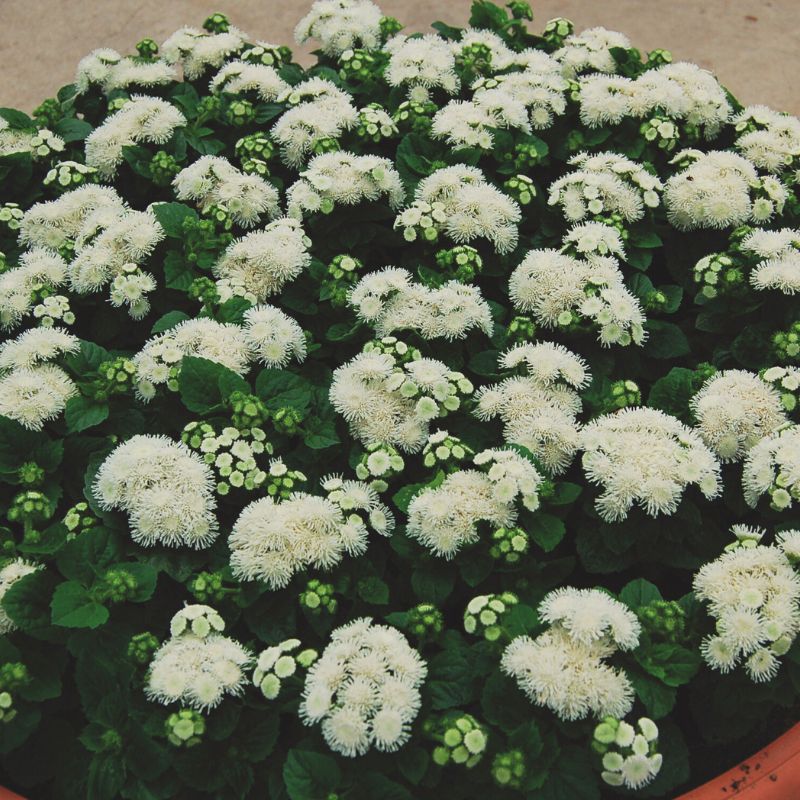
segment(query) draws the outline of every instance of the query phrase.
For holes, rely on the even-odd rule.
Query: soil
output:
[[[599,25],[624,32],[641,51],[658,47],[671,49],[676,60],[689,60],[711,70],[745,104],[759,103],[800,115],[800,2],[796,0],[609,0],[531,0],[535,16],[532,30],[541,30],[547,20],[559,15],[574,20],[577,29]],[[128,54],[138,40],[148,35],[160,42],[181,25],[200,25],[211,12],[222,11],[251,37],[279,44],[291,44],[294,25],[311,3],[283,0],[134,0],[0,0],[0,76],[0,105],[29,111],[72,79],[78,59],[97,47],[111,47]],[[440,0],[435,5],[423,0],[377,0],[384,12],[405,22],[409,31],[425,31],[435,18],[457,26],[465,24],[469,15],[469,0]],[[310,46],[295,50],[307,64]]]

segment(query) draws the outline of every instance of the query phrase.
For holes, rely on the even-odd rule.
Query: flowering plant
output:
[[[0,108],[0,549],[0,747],[3,781],[36,798],[359,798],[510,797],[589,800],[630,792],[665,798],[725,767],[797,716],[800,687],[800,431],[797,399],[800,392],[800,120],[760,106],[743,108],[709,73],[657,49],[644,56],[621,34],[555,19],[534,35],[528,4],[475,1],[467,29],[435,23],[436,34],[407,36],[369,0],[317,0],[297,27],[297,39],[318,41],[317,64],[302,69],[286,47],[249,39],[219,14],[158,44],[145,38],[132,56],[97,49],[80,62],[75,80],[32,114]]]

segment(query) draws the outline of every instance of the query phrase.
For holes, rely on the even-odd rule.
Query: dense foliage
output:
[[[298,66],[287,48],[249,41],[220,14],[157,45],[145,38],[132,58],[98,50],[82,61],[76,79],[32,114],[0,108],[0,504],[5,518],[0,532],[0,742],[2,782],[32,798],[455,798],[524,796],[541,800],[593,800],[627,793],[668,798],[727,767],[796,720],[800,690],[799,540],[800,448],[795,425],[800,370],[799,121],[762,108],[745,109],[709,75],[658,50],[643,56],[621,35],[597,29],[578,35],[564,19],[531,34],[527,4],[475,2],[467,31],[436,22],[437,36],[407,38],[368,1],[322,0],[297,30],[322,42],[313,68]],[[622,765],[641,748],[654,774]]]

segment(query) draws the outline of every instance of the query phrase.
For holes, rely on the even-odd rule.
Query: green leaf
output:
[[[50,603],[52,595],[54,581],[50,573],[44,570],[39,570],[15,581],[5,593],[2,599],[2,607],[17,627],[24,631],[50,626]]]
[[[17,422],[4,416],[0,415],[0,473],[8,473],[15,472],[25,461],[29,460],[31,452],[42,444],[48,442],[47,436],[42,433],[26,429]]]
[[[156,334],[164,332],[174,327],[180,323],[191,318],[187,314],[181,311],[170,311],[165,314],[154,323],[151,329],[151,334]]]
[[[87,372],[95,372],[102,363],[111,359],[111,354],[104,348],[94,342],[86,341],[81,341],[79,351],[76,353],[68,354],[64,360],[67,367],[79,376],[83,377]]]
[[[441,604],[451,593],[455,585],[455,570],[451,565],[438,561],[425,563],[414,570],[411,579],[412,588],[420,601],[433,603],[435,605]]]
[[[99,403],[79,395],[68,399],[65,409],[65,420],[68,433],[76,433],[98,425],[105,421],[109,415],[109,408],[107,403]]]
[[[312,416],[304,422],[305,435],[304,436],[304,442],[306,446],[313,450],[319,450],[331,447],[341,443],[337,433],[334,420],[320,417]]]
[[[188,289],[195,277],[195,273],[192,264],[184,260],[183,255],[179,252],[172,250],[165,255],[163,266],[165,279],[165,284],[167,288],[185,292]]]
[[[255,388],[256,394],[263,400],[270,411],[275,411],[285,407],[292,407],[304,413],[310,405],[314,387],[304,378],[286,370],[264,368],[256,378]]]
[[[123,570],[132,575],[136,582],[136,589],[131,598],[131,602],[143,602],[151,598],[155,590],[157,584],[158,572],[152,565],[141,562],[126,562],[109,565],[108,569],[113,570]]]
[[[578,484],[562,481],[555,484],[553,495],[547,498],[546,502],[550,505],[558,506],[563,505],[569,505],[575,502],[582,492],[583,487]]]
[[[181,239],[183,236],[183,224],[186,219],[192,219],[197,220],[198,216],[195,210],[184,204],[175,202],[166,202],[152,205],[152,211],[168,237]]]
[[[652,385],[647,401],[648,405],[675,416],[684,421],[688,421],[689,415],[689,402],[695,391],[694,386],[695,375],[693,371],[685,368],[673,367],[667,375],[660,378]]]
[[[330,756],[310,751],[298,749],[290,749],[283,767],[283,778],[286,789],[291,800],[320,800],[338,788],[342,778],[340,769],[335,760]]]
[[[104,606],[94,600],[82,585],[74,581],[68,581],[57,586],[51,604],[53,624],[71,628],[96,628],[104,624],[109,619],[109,612]]]
[[[619,599],[635,611],[641,607],[663,599],[662,595],[657,586],[644,579],[635,579],[627,584],[620,592]]]
[[[537,800],[600,800],[601,795],[598,786],[598,776],[592,765],[592,756],[589,748],[582,748],[570,745],[564,748],[559,755],[548,776],[547,780],[537,795]]]
[[[701,661],[699,653],[676,644],[668,643],[659,643],[647,647],[645,651],[641,653],[637,650],[634,654],[638,662],[647,672],[660,680],[668,686],[676,687],[688,683],[698,671]]]
[[[178,381],[181,400],[188,410],[202,414],[219,409],[222,403],[233,390],[249,391],[249,386],[245,380],[223,365],[207,359],[189,356],[182,359]]]
[[[358,581],[357,588],[358,594],[365,602],[376,605],[386,605],[389,600],[389,587],[384,581],[374,576],[369,576]]]
[[[87,790],[86,800],[115,800],[120,797],[120,792],[125,782],[126,773],[124,761],[115,754],[111,753],[99,753],[94,756],[90,764],[87,779]]]
[[[677,698],[677,689],[666,685],[661,681],[644,672],[637,669],[628,668],[626,672],[637,696],[645,706],[648,716],[656,720],[662,718],[672,711]]]
[[[91,133],[93,129],[91,124],[84,120],[73,118],[64,118],[57,123],[53,128],[54,132],[60,136],[67,143],[82,141]]]
[[[687,355],[690,351],[689,341],[683,331],[675,324],[658,320],[651,320],[647,323],[648,339],[645,345],[645,351],[648,356],[659,359],[669,359]]]
[[[12,108],[2,107],[0,110],[0,118],[5,120],[11,129],[32,130],[37,127],[35,121],[26,114],[21,111]]]
[[[358,780],[359,788],[365,793],[363,796],[371,798],[379,798],[382,800],[414,800],[413,795],[404,787],[380,773],[374,772],[368,772],[359,776]]]
[[[418,746],[414,746],[409,743],[400,750],[396,756],[398,767],[400,771],[407,780],[414,785],[418,785],[426,773],[430,761],[430,757],[426,750]]]
[[[551,552],[561,541],[566,533],[566,527],[562,519],[544,512],[538,512],[526,518],[526,527],[533,540],[546,552]]]
[[[238,746],[243,757],[250,762],[257,763],[263,762],[272,752],[278,740],[279,728],[279,717],[277,713],[266,717],[260,712],[257,717],[247,720],[246,732]]]

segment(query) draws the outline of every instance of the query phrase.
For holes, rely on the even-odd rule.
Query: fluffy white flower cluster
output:
[[[168,330],[149,339],[133,359],[136,370],[136,392],[140,399],[147,402],[153,398],[157,386],[165,384],[171,389],[176,390],[181,361],[186,356],[199,357],[216,362],[241,375],[247,372],[252,362],[256,360],[269,366],[283,366],[293,357],[301,362],[306,356],[306,338],[298,323],[276,307],[264,304],[247,309],[242,326],[231,323],[222,323],[203,317],[183,321]]]
[[[183,705],[202,712],[216,707],[226,694],[236,696],[242,693],[246,684],[245,671],[253,661],[252,653],[239,642],[221,634],[225,623],[213,608],[189,605],[176,614],[171,623],[172,636],[161,645],[152,658],[146,678],[145,693],[148,699],[165,705],[180,701]]]
[[[57,327],[41,327],[29,329],[12,340],[6,340],[0,347],[0,414],[16,421],[28,429],[40,430],[45,422],[58,416],[64,409],[68,400],[78,393],[77,387],[65,371],[56,365],[49,362],[63,354],[77,352],[81,343],[76,337]]]
[[[757,171],[751,162],[733,152],[720,150],[705,152],[689,149],[678,153],[670,162],[685,168],[670,177],[665,184],[664,199],[668,219],[672,225],[680,230],[692,230],[704,228],[722,229],[741,225],[747,221],[764,222],[782,211],[787,195],[787,188],[776,178],[770,176],[759,178]]]
[[[671,121],[683,120],[690,129],[701,129],[706,139],[714,139],[730,116],[731,110],[725,91],[712,74],[691,63],[677,62],[646,71],[635,80],[617,75],[593,74],[580,79],[580,116],[583,123],[591,127],[618,123],[627,117],[644,118],[653,115],[662,115]]]
[[[441,231],[459,245],[480,237],[488,239],[500,254],[511,252],[516,246],[518,239],[518,224],[521,218],[521,210],[514,200],[489,183],[479,168],[459,164],[438,169],[419,183],[414,193],[414,202],[397,216],[394,226],[403,228],[406,240],[413,241],[418,237],[420,230],[424,239],[435,240]]]
[[[231,243],[212,269],[218,280],[216,284],[222,303],[233,296],[241,296],[253,303],[263,302],[268,297],[279,292],[287,282],[295,279],[311,262],[310,248],[311,242],[298,221],[290,218],[280,218],[268,224],[262,229],[251,232]]]
[[[403,202],[405,195],[400,176],[389,159],[371,155],[356,155],[343,151],[319,154],[311,159],[306,169],[300,173],[300,179],[291,185],[287,191],[287,210],[289,215],[301,218],[304,212],[317,212],[330,213],[336,204],[355,205],[365,200],[374,202],[385,195],[392,209],[397,209]]]
[[[309,11],[296,26],[294,33],[296,41],[300,44],[311,38],[319,41],[321,50],[328,56],[337,56],[349,49],[360,47],[367,49],[377,49],[380,42],[380,22],[383,15],[379,7],[369,0],[316,0]]]
[[[516,679],[520,687],[535,704],[548,707],[564,720],[582,719],[590,715],[623,717],[631,710],[634,697],[633,688],[624,672],[614,668],[603,661],[619,650],[630,650],[638,645],[640,627],[637,618],[628,608],[599,589],[583,590],[566,587],[547,594],[540,605],[540,614],[552,626],[536,638],[517,636],[505,649],[501,662],[502,670]]]
[[[494,144],[492,129],[504,129],[513,128],[530,134],[531,130],[526,106],[501,87],[476,92],[472,100],[453,100],[439,110],[433,118],[431,132],[434,138],[443,139],[455,149],[461,148],[476,147],[486,150],[491,150]]]
[[[67,279],[67,265],[62,257],[43,247],[36,247],[21,254],[18,265],[0,274],[0,328],[7,329],[17,326],[27,314],[31,312],[34,306],[34,292],[44,290],[49,291],[63,285]]]
[[[761,259],[751,271],[749,278],[751,285],[757,290],[776,289],[786,295],[793,295],[800,292],[800,230],[787,228],[776,230],[755,229],[748,234],[739,245],[740,251]]]
[[[202,76],[207,67],[219,68],[227,57],[239,51],[244,46],[244,34],[232,25],[226,32],[212,33],[192,27],[182,27],[165,40],[161,46],[161,54],[168,63],[181,65],[185,77],[189,80],[194,80]]]
[[[579,168],[552,182],[549,188],[548,205],[560,205],[565,218],[571,222],[580,222],[591,216],[618,214],[626,222],[633,222],[642,218],[646,208],[656,208],[660,202],[659,194],[663,187],[659,178],[637,163],[614,152],[604,152],[595,154],[580,153],[570,158],[568,163]]]
[[[183,444],[165,436],[135,435],[115,448],[102,463],[95,477],[92,490],[95,497],[105,509],[119,509],[128,512],[132,539],[143,546],[152,546],[158,543],[170,547],[186,546],[196,548],[207,547],[217,536],[213,473],[200,457]]]
[[[472,393],[473,385],[462,373],[450,370],[442,361],[423,357],[404,343],[391,337],[383,337],[379,347],[369,347],[334,371],[329,395],[332,405],[349,423],[354,436],[364,444],[379,443],[394,445],[407,452],[415,452],[421,449],[427,440],[430,422],[460,408],[461,397]]]
[[[186,118],[175,106],[160,98],[134,94],[119,110],[107,117],[105,121],[91,132],[85,142],[85,163],[96,169],[103,178],[113,178],[123,159],[123,149],[128,146],[146,142],[164,144],[171,138],[176,129],[183,127],[187,124]]]
[[[275,103],[279,96],[291,88],[279,75],[275,68],[268,65],[251,63],[244,61],[234,61],[226,63],[215,75],[210,82],[211,92],[233,94],[239,94],[251,92],[255,94],[262,103]]]
[[[186,356],[200,357],[219,363],[242,376],[248,371],[251,356],[243,327],[230,323],[220,323],[208,318],[198,318],[181,322],[168,330],[149,339],[133,359],[136,369],[136,391],[141,400],[148,401],[154,397],[157,386],[172,381],[175,388],[181,360]]]
[[[113,91],[133,87],[144,87],[149,88],[166,84],[176,80],[177,74],[171,65],[162,59],[143,60],[131,57],[123,57],[117,51],[107,48],[101,48],[93,51],[79,61],[74,81],[78,94],[86,93],[95,84],[107,95]]]
[[[697,428],[703,440],[716,454],[723,464],[743,460],[748,450],[764,438],[770,435],[787,422],[779,393],[755,374],[741,370],[725,370],[707,380],[691,400],[690,406],[697,423]]]
[[[9,590],[18,580],[39,570],[42,566],[31,563],[21,558],[16,558],[3,565],[0,569],[0,635],[6,635],[18,627],[9,616],[1,601]]]
[[[624,34],[599,27],[594,27],[585,30],[578,34],[573,33],[566,37],[562,46],[552,54],[554,59],[561,63],[564,74],[571,78],[582,72],[590,70],[607,73],[616,73],[617,65],[611,53],[611,49],[616,48],[630,49],[632,43]]]
[[[401,633],[392,627],[374,624],[370,618],[362,618],[333,630],[330,641],[318,661],[311,666],[306,678],[300,710],[301,717],[307,726],[321,722],[322,734],[331,749],[348,757],[365,754],[371,747],[383,752],[394,752],[409,740],[411,724],[417,716],[421,702],[419,690],[427,674],[427,666]]]
[[[276,501],[271,497],[264,497],[249,504],[242,511],[233,527],[229,541],[232,571],[237,578],[263,581],[272,589],[284,588],[296,572],[311,567],[330,569],[341,561],[345,555],[360,555],[367,549],[368,526],[382,535],[390,535],[395,521],[389,509],[379,501],[377,493],[365,483],[330,477],[321,482],[327,494],[326,498],[295,491],[284,501]]]
[[[586,258],[593,256],[613,256],[621,259],[625,257],[624,243],[619,231],[616,227],[599,222],[590,221],[575,225],[564,235],[562,251],[571,254]]]
[[[779,173],[793,166],[800,157],[800,119],[785,113],[775,111],[765,106],[758,105],[746,107],[730,121],[740,134],[733,146],[757,167],[771,173]]]
[[[535,510],[539,504],[538,491],[542,478],[532,463],[514,451],[492,449],[483,451],[474,457],[474,462],[480,469],[461,470],[450,474],[436,488],[428,488],[416,495],[409,504],[407,534],[437,555],[450,559],[462,548],[477,541],[479,537],[478,524],[486,521],[496,528],[513,526],[517,514],[515,504],[519,497],[528,510]]]
[[[430,89],[441,88],[449,94],[456,94],[461,84],[455,69],[455,54],[449,42],[434,33],[421,36],[407,37],[403,35],[393,36],[384,46],[383,50],[389,54],[389,60],[384,73],[384,78],[389,85],[394,87],[407,86],[411,100],[423,101],[427,99]]]
[[[562,76],[560,65],[548,55],[540,51],[526,50],[515,55],[515,63],[522,67],[521,71],[508,72],[487,77],[479,77],[472,85],[474,103],[480,106],[482,93],[493,93],[493,98],[490,102],[490,107],[501,99],[512,107],[520,103],[527,109],[530,126],[537,131],[551,126],[556,116],[564,115],[566,108],[565,93],[569,87],[569,82]]]
[[[632,342],[640,346],[645,340],[645,317],[638,300],[626,287],[617,260],[610,256],[592,256],[586,259],[579,259],[552,249],[530,250],[512,274],[509,281],[509,296],[518,310],[531,314],[537,322],[547,328],[573,328],[587,324],[598,329],[598,339],[603,346],[615,344],[626,346]]]
[[[257,175],[245,174],[232,165],[226,158],[217,156],[203,156],[177,174],[173,181],[176,198],[180,200],[194,200],[203,212],[214,206],[220,206],[228,211],[235,222],[245,228],[254,227],[265,213],[270,219],[279,215],[278,192],[272,185]]]
[[[411,273],[404,269],[388,267],[364,276],[349,293],[348,301],[356,310],[359,317],[373,326],[379,338],[398,331],[413,330],[425,339],[442,338],[450,339],[463,338],[475,327],[490,337],[493,327],[491,312],[478,287],[452,280],[435,289],[413,282]]]
[[[271,138],[281,145],[281,156],[286,164],[298,168],[317,142],[328,139],[336,139],[346,130],[353,128],[358,122],[358,113],[349,95],[330,81],[316,76],[284,91],[277,100],[290,104],[290,108],[281,115],[270,131]]]
[[[697,433],[675,418],[657,409],[643,407],[626,409],[599,417],[587,424],[580,433],[580,446],[584,451],[582,462],[588,480],[604,489],[594,504],[599,514],[608,523],[625,519],[633,505],[637,504],[650,516],[675,513],[687,485],[696,484],[706,498],[713,498],[720,493],[720,466],[714,455]]]
[[[693,579],[696,597],[709,602],[709,611],[716,621],[716,633],[706,638],[701,645],[702,656],[711,667],[725,673],[733,669],[743,661],[747,674],[756,682],[767,681],[774,677],[779,667],[778,657],[786,654],[800,629],[800,579],[781,547],[757,544],[764,531],[756,530],[745,540],[731,546],[717,559],[702,566]]]
[[[504,424],[504,437],[507,442],[523,445],[535,455],[550,474],[560,474],[570,465],[578,446],[578,424],[576,418],[582,407],[578,391],[589,383],[588,369],[582,359],[560,345],[542,342],[535,344],[521,344],[505,352],[499,359],[499,366],[504,369],[515,369],[524,365],[527,374],[506,378],[499,383],[483,387],[476,393],[476,416],[483,420],[499,417]]]
[[[749,450],[744,466],[742,478],[745,500],[752,507],[756,506],[761,496],[765,494],[769,495],[771,507],[778,511],[792,507],[794,501],[800,500],[800,426],[790,425],[762,440]]]

